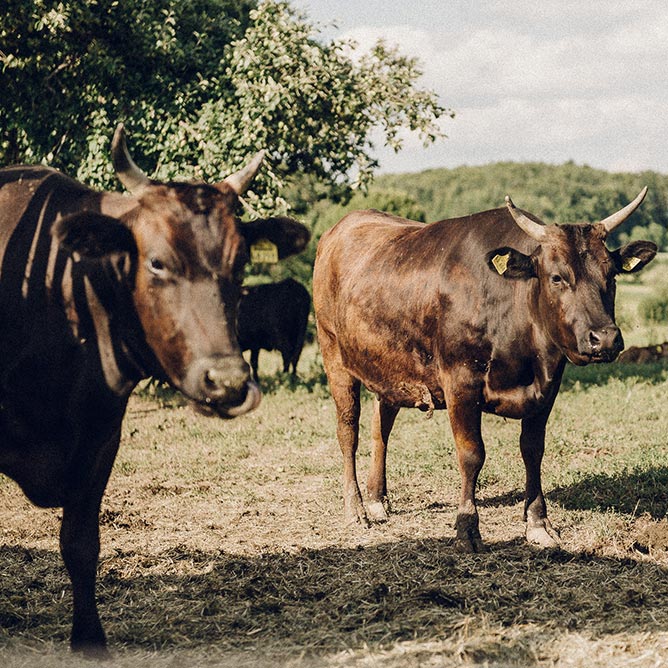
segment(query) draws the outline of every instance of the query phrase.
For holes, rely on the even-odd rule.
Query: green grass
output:
[[[668,322],[654,323],[648,323],[643,319],[641,305],[643,300],[654,297],[662,293],[668,285],[668,254],[660,253],[646,269],[636,275],[625,276],[617,278],[617,295],[616,304],[617,322],[622,330],[627,347],[633,346],[644,346],[668,341]]]

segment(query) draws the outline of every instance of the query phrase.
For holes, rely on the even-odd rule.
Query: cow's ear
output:
[[[611,252],[616,269],[618,273],[633,273],[638,271],[648,264],[655,256],[658,250],[655,243],[647,241],[634,241],[616,250]]]
[[[126,225],[116,218],[93,212],[84,211],[64,217],[56,222],[52,228],[51,233],[59,242],[62,248],[70,253],[76,253],[86,259],[99,259],[115,254],[136,252],[136,246],[133,235]]]
[[[513,279],[528,279],[536,276],[535,266],[532,257],[524,254],[510,247],[502,247],[488,253],[486,257],[487,263],[491,270],[506,278]]]
[[[310,232],[304,225],[292,219],[285,217],[273,217],[266,219],[261,219],[239,224],[240,232],[245,239],[249,249],[258,242],[266,240],[275,245],[277,249],[277,260],[299,253],[304,250],[310,238]]]

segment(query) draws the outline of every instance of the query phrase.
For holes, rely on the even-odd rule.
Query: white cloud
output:
[[[480,8],[473,2],[467,16],[448,14],[450,21],[395,24],[387,21],[353,27],[344,33],[367,51],[380,36],[420,60],[425,74],[420,84],[437,91],[443,105],[455,109],[455,121],[446,121],[444,127],[450,139],[425,152],[417,138],[406,137],[404,150],[397,157],[380,151],[384,168],[396,172],[404,155],[411,169],[464,163],[475,164],[498,160],[540,160],[558,163],[569,159],[608,169],[654,169],[668,173],[668,122],[668,3],[649,0],[623,2],[567,0],[537,3],[532,0],[493,0]]]

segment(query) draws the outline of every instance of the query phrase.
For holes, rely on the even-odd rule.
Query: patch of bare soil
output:
[[[664,519],[655,522],[651,518],[643,517],[636,522],[634,548],[640,552],[650,555],[654,555],[659,558],[664,557],[668,554],[668,520]]]

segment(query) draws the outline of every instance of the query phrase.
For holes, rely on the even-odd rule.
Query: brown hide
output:
[[[617,225],[641,202],[644,191],[622,214],[595,225],[544,226],[513,206],[426,225],[372,210],[352,212],[322,236],[318,247],[313,280],[313,301],[323,360],[337,410],[337,433],[344,460],[344,501],[347,520],[368,521],[356,479],[355,456],[358,444],[359,394],[362,383],[377,396],[372,427],[372,459],[367,488],[369,517],[386,520],[387,493],[385,463],[387,443],[398,409],[413,406],[425,411],[448,407],[462,477],[462,492],[457,520],[457,543],[463,550],[482,550],[474,490],[485,455],[481,432],[482,411],[523,420],[520,444],[527,471],[526,510],[528,539],[544,545],[556,545],[557,538],[548,521],[540,480],[545,428],[567,359],[576,364],[611,361],[624,345],[614,319],[614,276],[621,271],[636,271],[652,259],[657,248],[648,242],[636,242],[611,253],[603,244],[611,225]],[[540,243],[526,233],[524,226],[541,239]]]
[[[640,363],[640,364],[657,362],[668,358],[668,341],[664,343],[640,347],[633,346],[622,352],[618,358],[618,362],[623,363]]]

